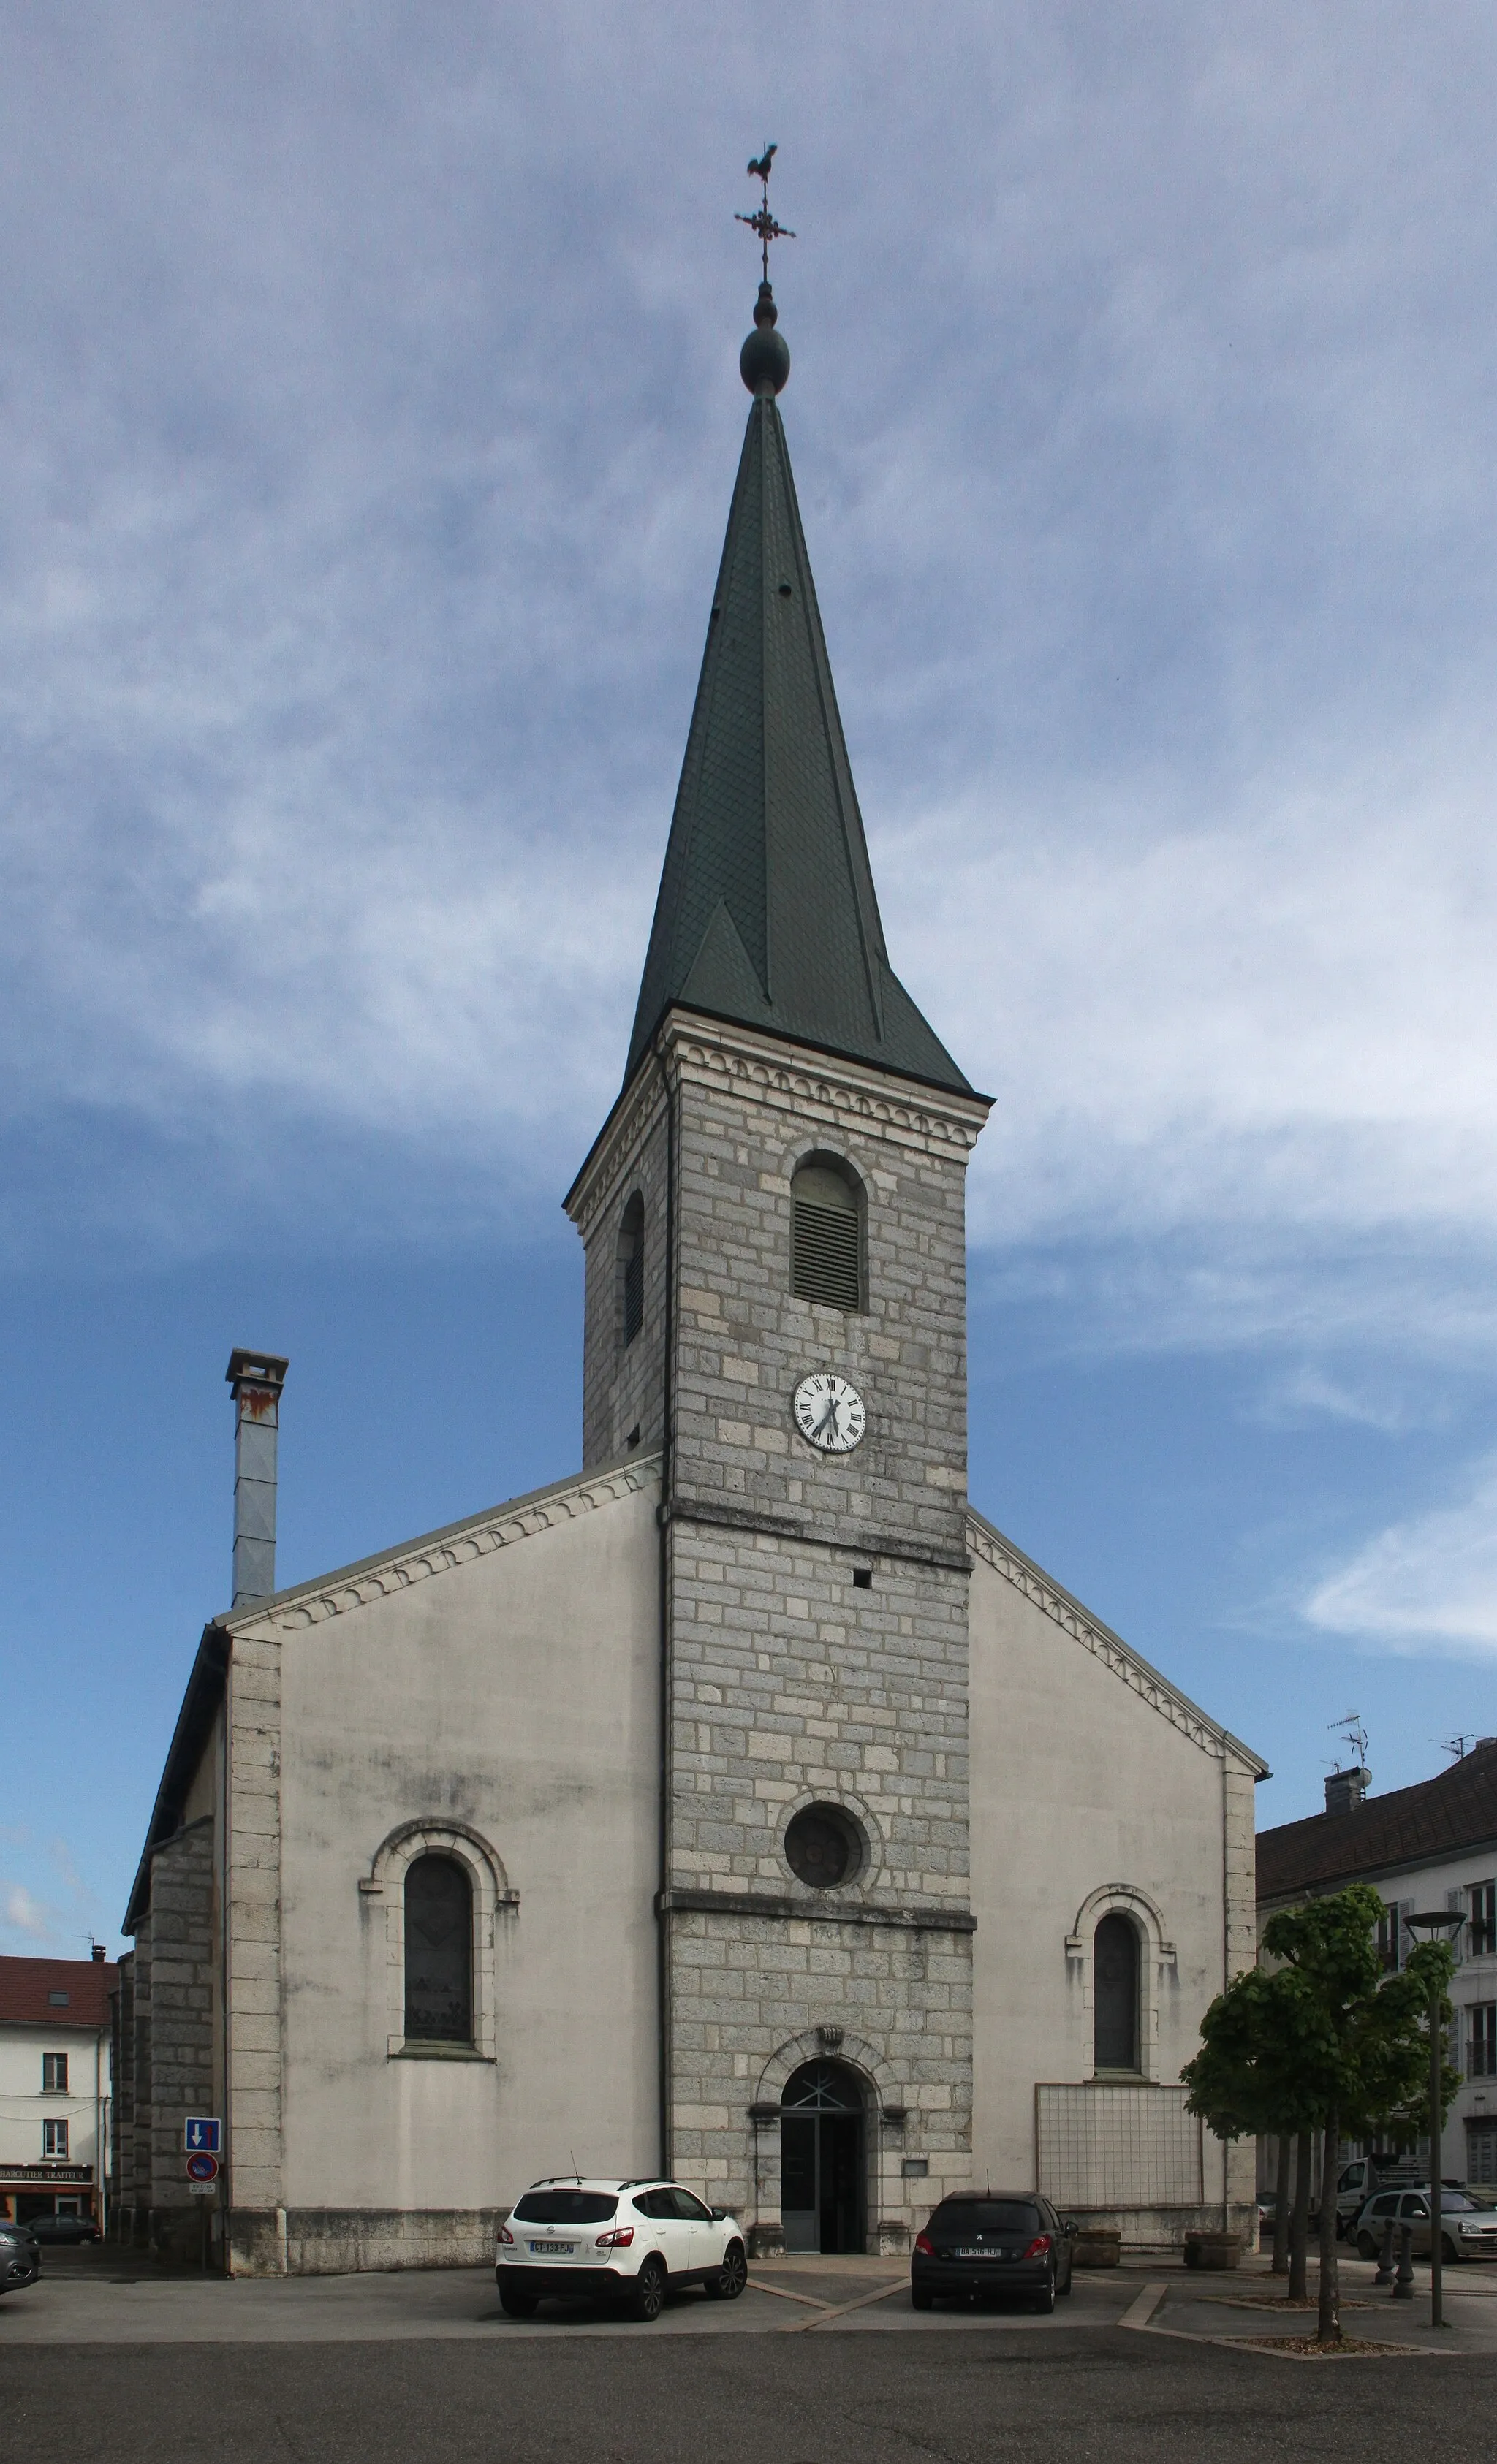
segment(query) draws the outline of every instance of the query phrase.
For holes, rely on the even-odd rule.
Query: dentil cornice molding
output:
[[[892,1076],[870,1066],[844,1060],[686,1011],[671,1012],[659,1032],[671,1067],[684,1078],[755,1096],[781,1110],[818,1113],[831,1122],[867,1124],[914,1144],[930,1144],[964,1154],[974,1146],[990,1110],[989,1098],[948,1091]]]
[[[277,1596],[272,1601],[220,1621],[231,1636],[267,1640],[322,1623],[329,1618],[409,1589],[414,1585],[546,1531],[580,1521],[612,1504],[659,1487],[660,1457],[650,1455],[557,1485]]]

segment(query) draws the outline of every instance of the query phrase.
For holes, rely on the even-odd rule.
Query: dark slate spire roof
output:
[[[789,368],[767,281],[739,364],[755,398],[749,415],[626,1071],[631,1077],[666,1010],[678,1003],[964,1092],[969,1085],[890,967],[776,397]]]

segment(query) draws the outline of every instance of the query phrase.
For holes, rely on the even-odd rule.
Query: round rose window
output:
[[[804,1883],[813,1888],[833,1889],[853,1880],[862,1862],[863,1842],[858,1829],[842,1809],[828,1804],[814,1804],[798,1812],[785,1830],[784,1854],[793,1873]]]

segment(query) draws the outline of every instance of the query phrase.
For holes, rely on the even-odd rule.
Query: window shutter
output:
[[[1407,1917],[1415,1909],[1416,1902],[1411,1898],[1398,1903],[1398,1967],[1400,1971],[1406,1967],[1409,1956],[1417,1946],[1417,1939],[1411,1932],[1407,1925]]]
[[[1450,1937],[1455,1962],[1458,1968],[1463,1962],[1465,1954],[1465,1940],[1468,1928],[1464,1925]],[[1464,1895],[1459,1887],[1447,1888],[1445,1896],[1446,1906],[1448,1911],[1464,1913]]]
[[[859,1221],[856,1211],[836,1209],[800,1199],[794,1203],[792,1287],[795,1296],[854,1314],[860,1307]]]

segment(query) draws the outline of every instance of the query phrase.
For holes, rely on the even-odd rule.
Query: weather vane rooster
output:
[[[749,215],[736,214],[735,218],[755,231],[761,243],[762,279],[768,283],[768,253],[770,242],[776,238],[796,236],[796,232],[777,223],[768,207],[768,184],[774,157],[778,149],[776,143],[766,143],[759,159],[750,161],[747,166],[749,176],[759,179],[762,183],[761,204],[757,211]]]

